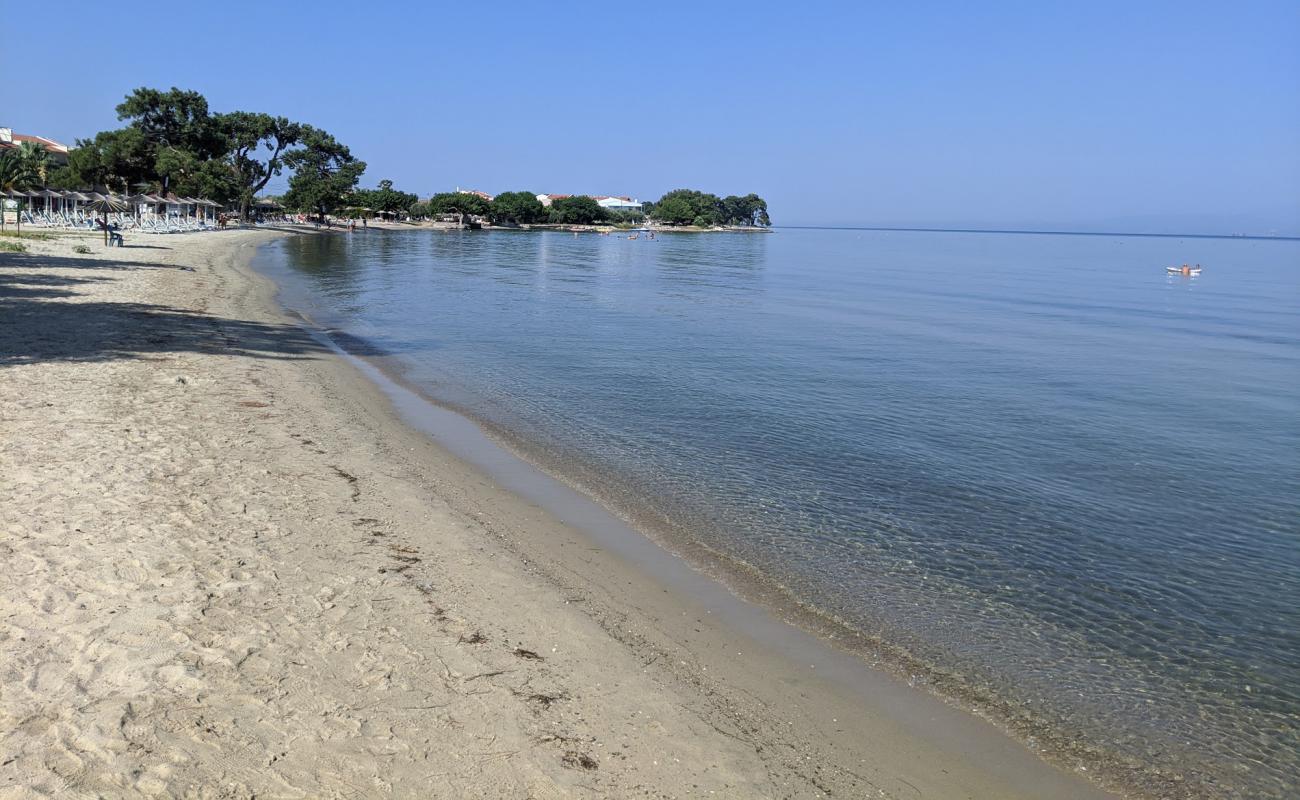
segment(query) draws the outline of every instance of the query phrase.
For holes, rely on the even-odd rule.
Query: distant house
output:
[[[633,198],[622,196],[596,196],[594,198],[601,207],[611,211],[634,211],[639,212],[643,210],[643,205],[640,201]]]
[[[463,194],[467,194],[477,196],[490,203],[494,199],[492,195],[481,191],[456,187],[456,193]]]
[[[643,205],[640,201],[633,198],[622,196],[590,196],[603,208],[613,211],[643,211]],[[554,201],[569,198],[575,195],[559,194],[537,194],[537,199],[545,207],[550,207]]]
[[[545,207],[550,207],[555,200],[565,199],[570,197],[573,195],[559,194],[538,194],[536,197],[539,202]]]
[[[7,127],[0,127],[0,150],[15,148],[19,147],[23,142],[30,142],[42,145],[49,155],[51,163],[57,166],[66,165],[68,161],[68,146],[47,138],[39,136],[14,133],[12,129]]]

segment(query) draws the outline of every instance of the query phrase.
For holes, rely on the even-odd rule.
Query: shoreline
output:
[[[195,492],[182,503],[217,509],[241,492],[253,500],[268,494],[291,511],[274,520],[281,542],[323,527],[331,536],[309,539],[310,556],[349,588],[326,599],[323,615],[346,603],[346,593],[387,595],[377,623],[350,630],[350,648],[396,638],[408,660],[390,660],[387,682],[417,685],[413,665],[442,663],[443,708],[469,703],[519,749],[476,767],[479,783],[448,783],[431,794],[519,779],[515,786],[577,794],[621,794],[637,786],[675,797],[713,790],[734,796],[911,795],[912,788],[934,796],[1104,796],[1077,778],[1054,769],[982,721],[878,673],[871,704],[838,686],[829,662],[806,670],[713,613],[717,610],[659,586],[607,542],[594,548],[583,532],[411,428],[387,395],[351,362],[297,338],[288,355],[279,352],[297,328],[275,302],[276,286],[248,266],[257,245],[285,233],[241,230],[182,242],[163,236],[131,273],[133,304],[142,293],[216,314],[217,345],[187,340],[185,348],[149,345],[157,312],[142,312],[142,347],[156,363],[143,363],[138,354],[17,361],[27,373],[50,372],[52,406],[66,399],[55,389],[70,380],[91,393],[78,401],[91,404],[125,386],[128,400],[192,386],[173,419],[142,418],[134,424],[173,424],[239,444],[240,462],[221,449],[195,461],[182,451],[167,451],[174,474],[184,481],[194,465],[219,472],[234,464],[246,472],[291,453],[292,480],[235,478]],[[0,441],[6,452],[18,447],[22,479],[0,485],[18,499],[4,519],[7,545],[34,578],[51,572],[41,531],[55,528],[50,484],[70,504],[90,488],[76,458],[60,459],[15,436]],[[0,786],[14,785],[27,767],[50,773],[48,754],[71,743],[13,725],[15,705],[73,722],[64,679],[37,671],[32,688],[0,705],[5,740],[19,756],[0,769]],[[256,693],[240,675],[222,684],[206,670],[231,656],[187,660],[183,653],[156,660],[157,704],[206,701],[209,715],[221,716],[219,698]],[[51,663],[32,649],[67,645],[34,610],[40,597],[4,593],[0,646],[22,666]],[[85,441],[75,415],[45,419],[28,388],[4,416],[36,439]],[[213,765],[176,742],[162,742],[185,755],[168,770],[144,768],[145,778],[173,788],[211,780]],[[322,671],[273,718],[287,732],[296,709],[359,691]],[[390,736],[386,749],[420,738],[443,758],[464,749],[469,715],[454,735],[403,719],[417,735]],[[66,265],[73,279],[97,278],[59,291],[90,291],[118,279],[112,266],[137,255],[129,247],[101,263]],[[71,248],[64,239],[24,256],[0,256],[0,270],[18,263],[35,287],[45,261],[91,262],[46,252]],[[82,735],[105,739],[75,757],[110,765],[147,758],[114,751],[111,725]],[[409,788],[406,760],[376,767],[371,777]],[[321,603],[308,575],[304,587],[278,577],[276,590]],[[271,572],[291,572],[297,548],[266,555]],[[118,576],[90,584],[103,596],[136,592]],[[209,524],[237,548],[243,531],[218,517]],[[95,691],[93,675],[88,690],[101,704],[132,693]],[[655,709],[655,726],[628,725],[643,709]],[[91,671],[117,651],[110,647],[89,662],[71,661]],[[126,516],[149,511],[112,493]],[[366,709],[370,717],[392,717],[393,702]],[[866,666],[841,665],[849,682],[861,679]],[[107,778],[80,767],[82,786]],[[243,658],[273,651],[277,633],[267,641]],[[95,548],[106,561],[118,554],[111,542]],[[55,305],[63,300],[21,296],[19,302]],[[322,621],[327,638],[347,620]],[[121,460],[120,451],[99,452],[109,466]],[[88,521],[108,513],[92,506],[81,512]],[[158,255],[178,269],[150,269]],[[299,781],[311,779],[311,765],[297,765]],[[291,663],[262,655],[274,667],[290,671]],[[212,583],[255,583],[257,575]],[[616,691],[597,690],[603,679],[618,683]],[[44,613],[77,617],[76,607]],[[316,793],[335,794],[337,787],[316,784]],[[59,528],[60,539],[88,528]],[[241,610],[262,623],[255,604]],[[123,667],[140,667],[128,649]],[[78,375],[105,366],[114,374]],[[650,759],[654,747],[675,756]],[[206,695],[189,682],[212,683]],[[207,428],[194,430],[197,409]]]

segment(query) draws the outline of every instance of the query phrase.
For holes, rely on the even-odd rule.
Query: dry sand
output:
[[[126,249],[106,249],[90,235],[32,242],[30,254],[0,253],[0,720],[0,797],[927,797],[1099,797],[1081,780],[1042,762],[991,726],[857,666],[845,667],[795,634],[786,642],[767,641],[714,619],[709,601],[666,590],[632,564],[408,428],[382,393],[275,307],[272,286],[246,267],[256,246],[284,232],[232,232],[131,238]]]

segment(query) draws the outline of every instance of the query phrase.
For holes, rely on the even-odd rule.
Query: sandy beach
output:
[[[135,237],[121,250],[75,234],[28,242],[28,253],[0,253],[0,545],[6,576],[0,583],[0,797],[871,797],[924,798],[1104,797],[1078,774],[1047,763],[994,727],[811,639],[759,609],[723,614],[710,596],[661,585],[623,548],[607,546],[412,428],[381,388],[275,304],[275,287],[248,266],[259,244],[297,232],[286,229]]]

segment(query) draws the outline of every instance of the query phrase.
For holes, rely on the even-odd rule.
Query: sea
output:
[[[769,233],[661,234],[413,230],[291,237],[264,247],[256,265],[280,284],[282,302],[440,403],[506,436],[542,465],[629,516],[684,538],[765,579],[806,609],[881,645],[912,678],[979,707],[1035,746],[1102,764],[1155,791],[1222,797],[1295,797],[1300,773],[1300,241],[1286,239],[779,228]],[[1197,277],[1166,274],[1166,265],[1202,264]]]

